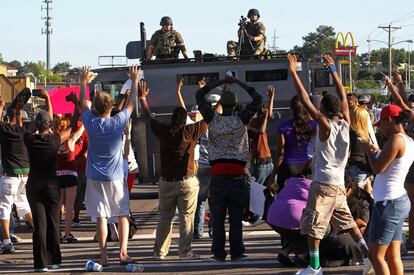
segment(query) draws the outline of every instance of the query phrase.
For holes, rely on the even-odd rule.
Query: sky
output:
[[[357,43],[359,53],[367,52],[368,48],[367,40],[369,35],[373,40],[387,41],[387,32],[378,28],[379,25],[387,25],[391,23],[403,28],[394,32],[394,42],[410,39],[414,40],[414,0],[402,0],[394,2],[382,0],[349,0],[345,1],[323,0],[307,1],[303,0],[291,1],[263,0],[250,1],[244,0],[213,0],[205,1],[177,0],[173,1],[159,0],[144,1],[140,0],[53,0],[51,13],[53,33],[51,37],[51,67],[60,62],[68,62],[73,66],[89,65],[98,69],[98,57],[108,55],[125,55],[126,44],[130,41],[139,40],[139,22],[145,22],[148,40],[152,33],[160,28],[159,23],[161,17],[167,15],[172,18],[175,29],[182,34],[191,58],[193,50],[202,50],[203,52],[225,54],[227,40],[237,40],[238,23],[241,15],[246,16],[249,8],[257,8],[261,15],[260,19],[266,26],[267,43],[272,47],[274,34],[276,32],[276,47],[289,51],[295,45],[302,45],[302,36],[313,31],[320,25],[334,26],[336,32],[352,32]],[[0,51],[5,61],[46,61],[46,36],[40,33],[45,24],[41,18],[46,14],[41,9],[43,0],[0,0],[0,14],[2,30],[0,36]],[[370,49],[378,49],[387,45],[372,41]],[[397,48],[408,48],[407,43],[400,43]],[[136,60],[129,60],[129,64],[136,63]]]

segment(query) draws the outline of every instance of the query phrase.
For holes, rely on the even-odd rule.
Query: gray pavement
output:
[[[223,263],[213,263],[209,261],[211,240],[206,233],[201,240],[193,240],[193,250],[201,256],[201,260],[180,260],[177,255],[178,233],[178,220],[175,218],[171,249],[167,259],[161,262],[152,258],[152,249],[154,241],[157,221],[157,206],[156,185],[141,185],[134,187],[131,202],[133,214],[137,221],[139,227],[137,233],[129,243],[129,254],[140,264],[144,265],[144,273],[153,274],[294,274],[299,268],[284,268],[276,259],[277,252],[280,247],[280,237],[265,224],[255,227],[245,227],[244,236],[246,251],[250,257],[249,261],[235,263],[230,261]],[[87,260],[99,260],[99,251],[98,244],[92,240],[95,233],[95,225],[88,220],[85,211],[82,211],[81,220],[81,226],[73,229],[73,234],[80,240],[76,243],[70,244],[62,244],[63,263],[62,268],[53,272],[61,274],[76,274],[80,273],[87,274],[84,267]],[[19,273],[24,274],[32,272],[33,259],[32,254],[31,234],[25,226],[18,226],[15,233],[24,239],[16,245],[16,253],[9,255],[0,255],[0,274],[8,274]],[[118,251],[118,242],[109,242],[110,266],[104,269],[103,274],[120,273],[127,273],[123,266],[119,265],[117,257]],[[334,268],[324,268],[324,274],[361,274],[362,266],[346,266]],[[408,255],[404,257],[405,274],[414,274],[414,252],[410,250]],[[50,269],[48,273],[53,273]]]

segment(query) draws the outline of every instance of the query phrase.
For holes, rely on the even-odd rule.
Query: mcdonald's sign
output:
[[[337,35],[335,43],[334,55],[339,56],[350,56],[348,55],[355,56],[356,54],[356,48],[354,39],[353,35],[349,32],[348,31],[344,37],[343,32],[339,32]],[[349,39],[350,41],[347,40]]]

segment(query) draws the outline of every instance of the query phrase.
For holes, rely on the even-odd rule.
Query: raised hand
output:
[[[182,77],[177,84],[177,90],[180,91],[181,91],[182,88],[184,84],[184,81]]]
[[[80,71],[81,71],[80,77],[81,79],[81,83],[86,85],[90,83],[97,75],[98,74],[91,71],[90,72],[90,67],[86,66],[83,66]]]
[[[291,72],[296,72],[296,69],[297,59],[296,55],[290,54],[288,54],[287,57],[289,61],[289,68]]]
[[[325,55],[324,54],[323,59],[326,64],[326,66],[333,65],[335,65],[334,59],[329,55]]]
[[[138,84],[138,89],[139,97],[146,97],[149,93],[149,87],[148,87],[146,82],[144,81],[140,81]]]
[[[71,102],[75,104],[78,102],[76,95],[75,96],[74,92],[71,92],[66,98],[66,100]]]
[[[403,82],[402,77],[400,73],[401,72],[395,71],[393,72],[393,76],[394,78],[396,83],[401,83]]]
[[[273,85],[269,85],[267,88],[267,94],[269,98],[270,98],[274,97],[275,93],[275,87]]]
[[[139,72],[140,69],[138,65],[132,65],[129,69],[129,74],[128,72],[129,77],[131,80],[132,81],[136,81],[138,80]]]
[[[383,79],[386,85],[389,86],[391,83],[392,85],[391,79],[385,74],[381,72],[381,73],[383,77]]]
[[[204,87],[206,84],[205,77],[203,77],[203,78],[199,80],[198,85],[200,89]]]
[[[17,101],[15,106],[15,110],[16,112],[20,112],[23,108],[25,104],[25,101],[24,96],[21,96],[17,98]]]
[[[49,95],[46,91],[46,90],[42,88],[41,90],[40,88],[40,93],[39,97],[45,99],[46,99],[50,96]]]

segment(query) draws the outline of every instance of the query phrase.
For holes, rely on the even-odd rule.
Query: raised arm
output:
[[[212,108],[211,104],[207,101],[206,96],[212,89],[221,85],[225,83],[227,83],[228,79],[222,79],[212,84],[201,87],[196,93],[196,104],[198,105],[198,109],[203,117],[204,121],[208,123],[213,119],[214,115],[214,108]]]
[[[135,108],[138,92],[138,78],[140,69],[138,65],[134,65],[129,68],[129,76],[131,80],[131,91],[129,95],[128,96],[125,107],[126,107],[129,113],[132,113],[134,108]]]
[[[273,109],[275,93],[275,87],[271,85],[269,85],[267,89],[268,101],[269,99],[268,106],[268,119],[272,119],[273,117]]]
[[[122,94],[122,95],[116,104],[116,109],[117,107],[118,111],[121,111],[125,106],[125,104],[130,93],[130,89],[126,90],[124,94]]]
[[[262,96],[252,87],[251,87],[244,82],[236,78],[234,78],[230,77],[228,81],[233,82],[237,84],[247,92],[252,99],[251,103],[248,104],[243,112],[239,115],[244,124],[247,124],[255,114],[257,112],[258,112],[261,106],[262,102]]]
[[[97,74],[90,71],[90,67],[87,67],[85,66],[81,68],[81,73],[80,78],[81,76],[80,91],[80,103],[82,112],[88,111],[89,109],[87,102],[86,95],[86,93],[87,85],[95,78]]]
[[[326,54],[323,58],[327,64],[327,68],[328,72],[332,75],[336,88],[337,95],[340,101],[341,107],[341,112],[345,120],[349,123],[350,123],[349,109],[344,87],[343,87],[341,79],[340,79],[338,74],[336,71],[336,67],[334,61],[332,57]]]
[[[24,98],[25,97],[21,96],[17,99],[17,102],[15,106],[15,109],[13,111],[15,112],[14,116],[15,114],[16,123],[20,128],[23,127],[22,113],[22,109],[23,109],[25,102],[24,103]]]
[[[405,88],[406,88],[403,80],[401,74],[397,71],[396,70],[393,74],[393,77],[396,83],[398,90],[399,94],[406,105],[409,105],[408,99],[406,96]]]
[[[412,113],[414,113],[406,103],[401,95],[397,89],[393,84],[389,77],[384,74],[383,73],[385,83],[386,85],[389,89],[393,98],[397,105],[401,107],[402,109],[410,111]]]
[[[318,124],[319,125],[323,127],[329,127],[329,123],[324,115],[319,112],[316,108],[311,101],[307,91],[306,90],[303,85],[296,71],[296,69],[297,57],[294,55],[288,54],[288,59],[290,64],[289,68],[293,78],[298,96],[298,97],[304,105],[304,106],[306,110],[310,115]]]
[[[182,78],[181,78],[178,83],[176,89],[176,95],[178,103],[178,107],[179,106],[183,108],[186,109],[186,106],[182,96],[181,92],[183,85],[184,82]]]
[[[140,81],[138,84],[139,95],[139,99],[141,104],[142,110],[142,115],[145,122],[148,126],[150,124],[152,117],[151,113],[148,106],[146,98],[147,97],[149,93],[149,89],[146,82],[144,81]]]
[[[46,91],[45,89],[40,89],[40,97],[44,99],[46,103],[47,108],[47,112],[48,112],[51,118],[53,118],[53,109],[51,101],[49,95]]]

